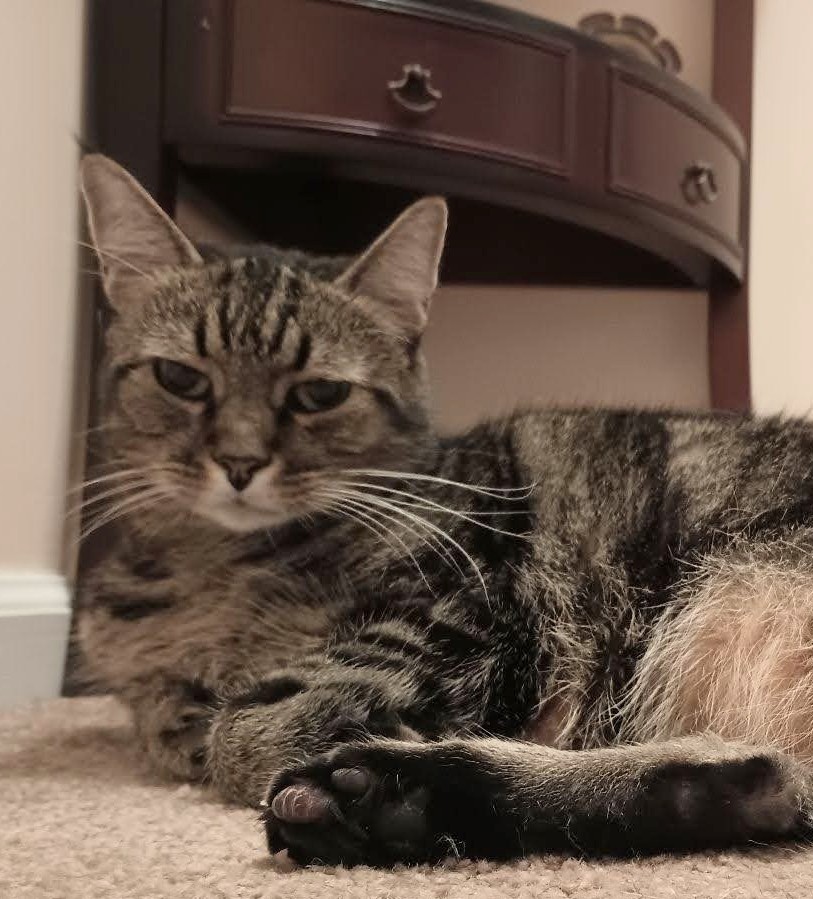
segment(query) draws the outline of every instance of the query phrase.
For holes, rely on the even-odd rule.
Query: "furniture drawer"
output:
[[[695,112],[683,107],[656,86],[615,68],[611,73],[609,188],[613,192],[637,198],[669,215],[677,215],[690,221],[739,252],[740,244],[743,160],[735,145]]]
[[[552,40],[451,24],[405,12],[386,11],[347,0],[230,0],[227,6],[227,35],[224,45],[225,90],[222,122],[283,125],[379,136],[503,159],[561,175],[569,172],[573,127],[574,75],[571,47]],[[404,66],[419,66],[432,74],[427,86],[421,71],[412,77],[413,94],[391,87],[404,76]],[[400,104],[416,100],[433,108],[412,112]],[[432,98],[430,87],[441,95]]]

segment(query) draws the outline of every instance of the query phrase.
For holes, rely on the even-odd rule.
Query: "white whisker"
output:
[[[425,544],[446,564],[455,569],[459,575],[463,576],[463,571],[446,546],[430,532],[427,538],[425,529],[421,531],[404,521],[403,516],[399,517],[384,512],[366,502],[368,497],[364,496],[364,500],[360,500],[357,492],[350,493],[345,490],[341,490],[340,495],[347,500],[357,504],[362,503],[368,511],[373,511],[387,520],[403,528],[416,537],[420,544]],[[369,497],[369,499],[375,499],[375,497]]]
[[[353,487],[366,488],[406,497],[417,502],[408,503],[395,499],[391,499],[392,502],[411,508],[421,508],[443,512],[471,523],[478,527],[503,535],[520,539],[528,539],[532,534],[528,533],[518,533],[507,531],[479,521],[472,515],[476,514],[453,509],[425,497],[381,485],[369,484],[365,482],[343,482],[348,486]],[[526,514],[522,512],[516,511],[508,514]],[[481,513],[487,515],[490,513]]]
[[[99,432],[112,430],[119,426],[112,422],[109,422],[81,429],[77,429],[73,432],[72,436],[76,437],[85,436]],[[117,464],[115,463],[106,463],[109,464]]]
[[[369,521],[395,539],[409,556],[423,581],[431,592],[432,588],[416,558],[402,538],[378,519],[374,518],[372,510],[359,508],[359,504],[355,504],[348,510],[348,500],[329,501],[331,505],[363,524],[356,516]],[[380,533],[376,531],[381,539],[392,549],[392,546]]]
[[[372,477],[390,478],[400,480],[411,480],[431,482],[464,489],[495,498],[502,498],[517,501],[530,497],[539,484],[535,483],[526,487],[506,488],[487,487],[483,485],[474,485],[423,473],[392,471],[376,469],[346,469],[344,473]]]
[[[126,498],[105,512],[95,518],[88,528],[82,531],[78,538],[78,542],[84,541],[90,534],[102,527],[120,518],[152,507],[165,498],[176,495],[176,491],[165,487],[154,487],[143,491],[137,495]]]
[[[488,592],[486,584],[478,565],[468,552],[444,530],[421,516],[416,515],[408,510],[380,498],[374,498],[366,494],[355,491],[348,491],[348,495],[354,498],[364,500],[373,505],[385,508],[397,515],[405,516],[420,526],[427,528],[456,549],[468,562],[480,583],[487,601],[488,599]]]
[[[65,516],[69,517],[113,497],[143,489],[154,485],[152,481],[143,478],[124,484],[119,484],[98,494],[89,497],[75,504],[66,511]]]
[[[177,473],[185,471],[182,465],[166,464],[124,469],[85,480],[66,491],[68,495],[83,491],[89,487],[115,480],[121,481],[126,479],[161,473]]]

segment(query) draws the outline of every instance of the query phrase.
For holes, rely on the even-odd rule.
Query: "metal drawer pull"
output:
[[[685,171],[683,180],[681,185],[684,197],[687,203],[694,206],[700,203],[710,204],[715,201],[719,193],[714,169],[710,164],[698,161],[691,164]]]
[[[441,92],[431,85],[431,71],[418,64],[408,64],[403,66],[403,74],[401,79],[388,82],[387,87],[394,101],[403,109],[413,114],[424,115],[434,110],[442,96]]]

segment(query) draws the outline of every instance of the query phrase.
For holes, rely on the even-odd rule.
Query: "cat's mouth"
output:
[[[241,533],[272,528],[288,521],[291,516],[274,480],[275,473],[271,467],[266,468],[261,475],[251,479],[249,484],[237,488],[229,482],[221,469],[209,462],[207,466],[208,476],[192,505],[193,513],[230,531]]]
[[[238,494],[231,497],[199,503],[194,510],[198,514],[232,531],[239,532],[246,532],[273,527],[288,519],[288,515],[278,511],[257,506],[244,496]]]

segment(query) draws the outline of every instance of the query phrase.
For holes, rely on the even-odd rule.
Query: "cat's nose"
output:
[[[218,455],[213,457],[215,462],[223,468],[230,483],[237,491],[241,491],[247,487],[256,472],[269,464],[270,459],[250,456],[240,456]]]

